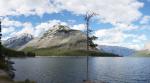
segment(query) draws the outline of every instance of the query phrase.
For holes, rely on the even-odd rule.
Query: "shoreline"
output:
[[[7,72],[1,69],[0,70],[0,83],[13,83],[13,80],[12,80]]]

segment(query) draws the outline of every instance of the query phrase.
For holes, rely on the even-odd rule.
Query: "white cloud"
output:
[[[146,35],[142,34],[143,35],[140,35],[137,39],[142,41],[147,40],[147,39]]]
[[[34,35],[37,36],[41,35],[46,31],[51,28],[55,25],[58,24],[67,25],[67,23],[66,22],[62,22],[59,20],[50,20],[50,21],[43,23],[40,24],[35,27]]]
[[[140,23],[142,24],[146,24],[150,23],[150,16],[145,16],[141,19]]]
[[[92,11],[98,14],[98,18],[99,18],[101,22],[105,22],[113,24],[115,24],[119,22],[122,23],[128,23],[128,24],[140,18],[142,14],[139,10],[139,8],[143,7],[143,3],[140,2],[136,0],[83,0],[85,1],[81,0],[56,0],[54,1],[61,5],[63,9],[73,12],[76,14],[85,14],[86,11]]]
[[[139,29],[140,27],[136,25],[132,24],[128,24],[118,23],[116,24],[115,25],[116,29],[123,31],[130,31],[133,30],[131,31]]]
[[[22,23],[21,22],[12,20],[8,18],[4,18],[2,21],[2,26],[8,27],[11,26],[18,27],[22,26]]]
[[[133,49],[137,50],[141,50],[141,46],[139,44],[129,43],[125,43],[121,46],[125,46],[124,47]]]
[[[118,43],[123,42],[123,40],[125,36],[123,32],[118,30],[112,29],[107,29],[109,30],[105,29],[100,30],[96,31],[94,35],[98,37],[99,38],[98,41],[105,43]],[[100,42],[99,44],[101,44]]]
[[[49,0],[0,0],[0,16],[13,15],[20,15],[22,14],[27,16],[30,15],[40,15],[40,16],[44,14],[45,13],[49,13],[58,12],[59,10],[58,8],[53,6],[53,5],[49,3]]]
[[[6,28],[2,28],[2,34],[7,34],[12,32],[16,30],[15,29],[14,27],[10,27]]]
[[[76,22],[76,20],[67,20],[67,23],[71,25],[75,24]]]
[[[98,14],[97,18],[102,22],[105,22],[113,24],[120,23],[124,23],[129,24],[134,21],[135,21],[140,18],[142,14],[139,10],[142,6],[143,8],[143,3],[138,1],[139,0],[83,0],[85,1],[81,0],[0,0],[0,16],[13,15],[20,15],[22,14],[27,16],[30,15],[37,15],[41,16],[45,13],[52,13],[61,11],[65,10],[70,11],[76,14],[85,14],[87,10],[88,11],[92,11]]]
[[[34,29],[30,27],[26,27],[21,30],[15,33],[14,35],[18,36],[24,33],[33,34],[34,33]]]
[[[39,24],[35,26],[32,25],[32,23],[28,22],[21,23],[21,22],[16,21],[8,19],[5,21],[3,21],[2,31],[3,37],[2,35],[3,39],[9,38],[14,36],[18,36],[24,33],[32,34],[33,36],[38,37],[36,36],[41,36],[43,33],[49,29],[51,29],[54,25],[58,24],[65,25],[69,25],[65,22],[63,22],[59,20],[49,20],[48,22],[44,22]]]
[[[99,45],[104,45],[119,46],[126,47],[139,50],[140,49],[142,49],[142,47],[144,44],[143,42],[147,41],[148,39],[146,35],[144,34],[141,35],[137,34],[124,32],[124,30],[122,29],[119,28],[121,27],[113,27],[115,28],[105,29],[100,29],[95,32],[94,35],[98,37],[98,38],[99,39],[94,42],[97,43]],[[130,31],[130,30],[131,29],[127,30]]]
[[[84,31],[86,29],[85,24],[77,24],[79,25],[74,25],[71,27],[72,29]]]
[[[2,33],[5,37],[6,34],[9,38],[9,35],[11,37],[10,33],[13,33],[14,37],[15,35],[19,35],[23,33],[27,33],[31,32],[32,28],[33,30],[33,25],[29,22],[25,22],[23,23],[19,21],[12,20],[8,18],[4,18],[2,21]],[[16,34],[14,34],[15,31]]]
[[[34,34],[34,30],[33,25],[29,22],[25,22],[27,23],[23,23],[23,28],[19,31],[18,31],[13,35],[17,35],[16,36],[20,35],[24,33],[32,34],[33,35]]]

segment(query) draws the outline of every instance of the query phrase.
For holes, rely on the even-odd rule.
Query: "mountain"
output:
[[[94,49],[90,48],[90,51],[86,51],[87,44],[86,37],[85,33],[81,31],[77,30],[70,29],[68,26],[66,26],[58,24],[52,27],[41,36],[42,37],[35,38],[27,43],[27,44],[19,48],[18,50],[22,50],[26,52],[33,52],[37,55],[42,56],[57,56],[55,55],[62,56],[80,56],[84,56],[89,54],[95,56],[119,56],[111,53],[99,52],[96,48]]]
[[[10,38],[2,42],[5,47],[13,49],[17,49],[21,47],[26,44],[33,39],[33,36],[30,34],[25,33],[21,34],[21,35]]]
[[[88,55],[93,56],[99,56],[106,57],[110,56],[112,57],[116,57],[119,55],[110,53],[102,52],[98,51],[98,49],[96,48],[89,47],[89,51],[87,51],[87,43],[86,38],[87,38],[85,33],[81,31],[77,30],[71,29],[67,26],[62,25],[58,24],[52,27],[48,30],[41,36],[37,37],[36,38],[29,34],[23,34],[19,36],[13,37],[5,41],[4,41],[3,45],[8,48],[11,48],[16,50],[25,52],[25,54],[30,53],[34,53],[39,56],[84,56]]]
[[[20,50],[24,49],[28,47],[31,47],[35,49],[46,48],[58,48],[62,49],[60,48],[71,49],[85,49],[86,47],[86,35],[82,32],[78,30],[74,30],[69,28],[69,27],[61,25],[56,25],[51,28],[53,29],[50,29],[44,33],[42,37],[38,38],[36,38],[32,40],[24,46],[20,48]]]
[[[150,57],[150,51],[148,50],[142,50],[138,51],[136,54],[135,52],[135,56],[146,57]]]
[[[99,45],[98,48],[99,50],[104,52],[116,54],[120,56],[128,56],[133,55],[136,51],[135,50],[123,47],[115,46]]]

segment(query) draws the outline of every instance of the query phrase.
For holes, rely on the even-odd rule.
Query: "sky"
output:
[[[145,44],[150,43],[150,0],[0,0],[0,18],[2,22],[2,40],[5,40],[12,37],[17,36],[18,36],[24,33],[28,33],[33,35],[37,37],[41,36],[42,34],[53,26],[59,23],[63,25],[66,25],[73,29],[84,31],[86,29],[85,26],[84,16],[87,12],[92,13],[92,12],[96,13],[96,17],[95,15],[91,20],[90,25],[90,29],[93,30],[92,35],[98,36],[98,40],[93,41],[99,45],[121,46],[133,49],[140,50],[144,48]]]

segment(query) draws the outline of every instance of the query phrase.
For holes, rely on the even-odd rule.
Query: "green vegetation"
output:
[[[8,70],[8,65],[6,64],[1,60],[0,61],[0,69],[7,70]]]
[[[1,51],[3,55],[10,57],[34,57],[36,55],[34,53],[30,52],[24,53],[26,52],[20,51],[16,51],[11,49],[5,48],[5,47],[1,45]]]
[[[106,53],[97,51],[93,51],[79,50],[75,50],[71,49],[73,50],[67,49],[62,49],[52,48],[48,48],[36,49],[30,48],[29,47],[23,50],[26,52],[29,51],[29,48],[32,53],[33,52],[38,56],[87,56],[87,55],[91,56],[95,56],[108,57],[119,56],[114,54],[108,53]]]

